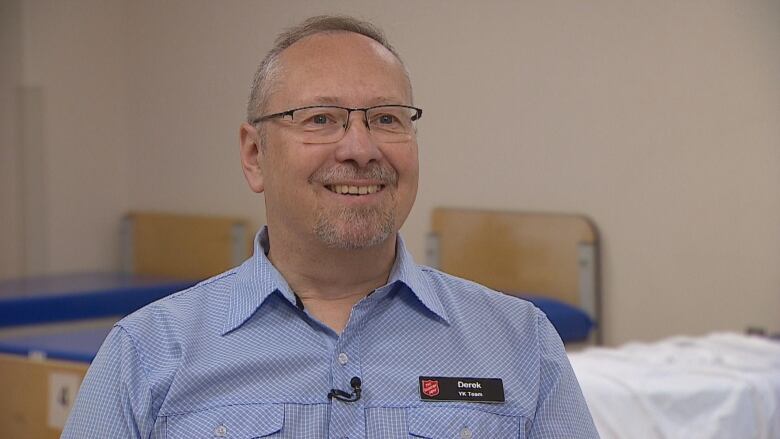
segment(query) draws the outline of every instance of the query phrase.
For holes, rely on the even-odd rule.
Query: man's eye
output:
[[[327,115],[323,114],[319,114],[315,115],[311,118],[311,122],[315,124],[324,124],[328,123],[329,119]]]
[[[334,125],[338,121],[338,116],[329,112],[318,112],[320,113],[307,114],[301,121],[301,126],[308,127],[311,129],[318,128],[323,128],[326,126]]]
[[[388,114],[381,114],[377,119],[379,124],[392,124],[397,122],[397,118],[392,115]]]

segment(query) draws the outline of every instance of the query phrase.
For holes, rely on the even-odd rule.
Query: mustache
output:
[[[396,185],[398,178],[397,172],[391,167],[378,164],[373,164],[363,168],[352,165],[342,165],[326,169],[321,169],[316,172],[310,177],[310,181],[319,183],[325,185],[340,183],[346,180],[371,180],[380,182],[385,185]]]

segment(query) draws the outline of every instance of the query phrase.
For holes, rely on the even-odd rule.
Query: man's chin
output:
[[[365,249],[381,245],[389,239],[391,235],[391,231],[385,230],[376,230],[372,231],[362,230],[338,230],[334,228],[328,229],[317,229],[317,237],[329,248],[349,250]]]
[[[319,239],[329,248],[350,250],[371,248],[383,244],[394,235],[394,216],[390,213],[373,211],[371,212],[341,212],[338,218],[329,220],[320,217],[315,226],[315,232]]]

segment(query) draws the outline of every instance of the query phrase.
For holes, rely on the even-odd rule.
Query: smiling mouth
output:
[[[367,185],[363,186],[341,185],[326,185],[326,188],[332,192],[343,195],[360,195],[373,194],[380,191],[384,188],[384,185]]]

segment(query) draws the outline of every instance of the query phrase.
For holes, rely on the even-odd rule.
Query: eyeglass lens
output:
[[[340,141],[349,125],[349,110],[343,108],[327,107],[313,107],[294,111],[292,116],[294,125],[299,132],[304,142],[311,143],[330,143]],[[408,108],[387,106],[369,109],[361,120],[363,122],[367,121],[370,133],[376,140],[384,142],[401,142],[408,141],[414,132],[414,124],[412,117],[416,114],[416,110]]]

